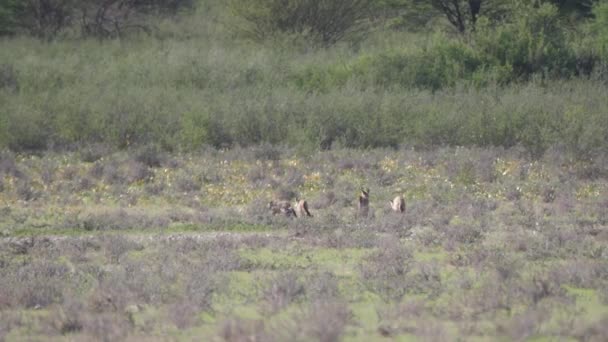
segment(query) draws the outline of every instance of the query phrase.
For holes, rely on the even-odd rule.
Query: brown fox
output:
[[[361,192],[359,196],[358,211],[359,218],[360,217],[367,217],[369,213],[369,188],[365,188],[367,189],[361,189]]]
[[[307,202],[305,200],[296,198],[295,212],[297,215],[297,217],[311,217],[314,215],[311,215],[309,211]]]
[[[405,207],[405,202],[402,196],[397,196],[391,201],[389,201],[392,211],[400,213],[404,213],[405,211],[406,205]]]
[[[273,201],[269,202],[268,207],[271,211],[273,215],[276,215],[280,214],[284,215],[288,217],[297,217],[296,213],[290,202],[288,201],[280,200],[282,201]]]

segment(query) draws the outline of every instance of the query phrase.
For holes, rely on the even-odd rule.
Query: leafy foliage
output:
[[[245,22],[241,29],[244,33],[257,39],[261,40],[279,33],[303,35],[325,46],[332,45],[348,36],[352,37],[364,32],[366,27],[366,21],[371,15],[371,11],[374,5],[374,1],[368,0],[343,0],[327,1],[305,0],[231,0],[231,7],[235,15]]]
[[[0,5],[0,35],[10,33],[25,32],[42,39],[52,39],[65,30],[72,27],[79,27],[82,35],[104,38],[122,36],[126,31],[135,29],[148,31],[150,27],[149,15],[172,14],[185,7],[192,7],[195,3],[191,0],[113,0],[107,1],[85,0],[29,0],[17,1],[9,0]]]
[[[608,2],[604,1],[600,1],[593,8],[592,12],[596,20],[592,22],[592,30],[596,37],[596,41],[597,47],[599,54],[603,57],[602,59],[606,64],[606,56],[608,56]]]
[[[398,13],[399,4],[352,1],[327,2],[294,0],[283,7],[281,1],[262,0],[244,3],[234,0],[231,10],[243,20],[245,31],[261,29],[259,38],[296,34],[326,48],[302,51],[299,44],[278,39],[256,46],[239,40],[227,26],[236,22],[223,20],[224,27],[212,21],[213,14],[226,19],[227,4],[202,3],[194,16],[180,16],[178,21],[162,21],[171,43],[151,37],[129,36],[138,43],[122,46],[111,41],[98,44],[80,40],[60,40],[46,47],[24,38],[6,39],[0,57],[0,147],[16,150],[42,150],[54,147],[67,148],[76,144],[100,144],[116,148],[153,145],[165,150],[197,150],[206,145],[220,148],[266,144],[296,146],[303,151],[345,147],[362,148],[447,145],[523,147],[537,157],[552,146],[563,145],[584,159],[604,148],[607,140],[602,131],[605,96],[599,96],[606,77],[605,17],[602,2],[595,6],[594,15],[579,31],[571,30],[557,6],[516,1],[500,19],[481,10],[474,29],[462,36],[444,32],[411,34],[378,28],[393,14],[379,14],[383,8]],[[70,11],[68,21],[74,25],[73,14],[85,10],[78,31],[104,38],[129,37],[127,31],[146,27],[157,13],[170,14],[193,3],[186,1],[102,2],[109,7],[86,1],[70,7],[59,0],[47,1]],[[334,44],[357,32],[364,32],[370,23],[379,31],[356,44]],[[352,20],[334,22],[330,13],[347,11]],[[52,25],[41,31],[40,36],[55,35]],[[129,177],[145,180],[145,172],[133,172]],[[184,189],[196,188],[197,182],[183,181]],[[7,8],[26,8],[15,3]],[[333,25],[341,27],[338,35]]]
[[[548,4],[543,4],[537,8],[528,6],[523,6],[517,9],[511,22],[502,24],[492,29],[488,28],[489,22],[485,21],[475,34],[476,44],[481,53],[487,56],[489,65],[511,70],[511,77],[516,79],[522,77],[527,78],[535,74],[539,74],[554,78],[559,77],[567,77],[575,72],[574,52],[567,43],[567,35],[556,7]]]
[[[0,36],[5,35],[14,34],[17,28],[16,17],[18,12],[21,8],[22,2],[18,0],[7,0],[0,3]]]

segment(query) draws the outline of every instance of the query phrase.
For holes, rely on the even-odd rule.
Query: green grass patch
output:
[[[338,276],[352,276],[359,261],[371,251],[367,249],[353,249],[309,248],[296,245],[293,245],[283,250],[275,250],[267,248],[257,249],[247,249],[240,251],[240,256],[252,264],[255,268],[276,270],[277,269],[306,269],[323,270],[332,272]]]
[[[242,233],[250,233],[275,231],[269,225],[240,223],[232,224],[224,224],[219,223],[206,225],[178,224],[163,228],[134,228],[120,229],[98,230],[89,230],[78,228],[21,228],[6,232],[6,237],[24,237],[47,236],[62,236],[66,237],[89,236],[101,235],[111,233],[118,233],[130,235],[174,234],[185,233],[185,234],[221,232]]]

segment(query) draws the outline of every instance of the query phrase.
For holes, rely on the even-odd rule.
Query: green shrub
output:
[[[445,87],[450,87],[462,80],[472,80],[475,72],[481,68],[483,62],[475,51],[463,41],[457,40],[451,40],[442,35],[438,35],[433,37],[429,45],[416,52],[400,52],[382,53],[376,56],[367,56],[358,61],[354,67],[358,74],[371,73],[376,84],[383,87],[390,87],[395,85],[408,88],[421,88],[435,90]]]
[[[194,149],[199,148],[206,144],[211,144],[210,133],[211,124],[210,123],[210,119],[207,113],[201,112],[185,112],[181,118],[181,144],[187,149]]]
[[[329,66],[308,65],[290,75],[290,81],[298,88],[305,91],[312,92],[316,91],[321,92],[325,92],[331,89],[344,86],[348,80],[353,76],[354,71],[348,66],[341,64],[337,64]]]
[[[515,81],[526,81],[537,75],[546,78],[567,78],[581,73],[588,74],[593,64],[593,60],[587,61],[585,55],[578,56],[571,42],[575,42],[579,36],[568,31],[555,6],[548,4],[536,6],[520,4],[513,9],[510,20],[500,25],[495,25],[486,18],[482,17],[478,21],[476,30],[470,37],[454,39],[441,34],[432,35],[429,41],[420,48],[404,50],[382,50],[369,54],[365,54],[348,64],[317,65],[309,66],[294,74],[291,80],[299,89],[325,92],[330,88],[346,86],[352,80],[358,80],[364,87],[379,86],[383,88],[398,87],[436,90],[454,86],[465,81],[482,87],[491,83],[505,84]]]
[[[587,158],[592,157],[604,148],[608,142],[608,134],[605,129],[608,124],[608,117],[600,111],[590,111],[581,106],[575,106],[571,108],[568,108],[564,114],[563,125],[563,129],[560,133],[562,141],[571,150],[572,154],[580,158]]]
[[[18,0],[4,0],[0,5],[0,36],[4,35],[13,34],[16,32],[16,25],[17,13],[22,2]]]
[[[575,60],[574,53],[567,42],[567,33],[564,25],[555,6],[546,3],[537,7],[531,6],[523,6],[515,10],[510,22],[493,27],[488,20],[479,20],[474,37],[475,47],[488,62],[492,66],[496,65],[508,68],[512,70],[511,80],[529,79],[533,74],[540,74],[550,77],[567,77],[575,73]]]
[[[352,80],[364,88],[391,88],[396,86],[406,88],[418,88],[436,90],[441,88],[453,86],[463,80],[475,80],[477,73],[483,71],[483,62],[478,53],[470,46],[460,40],[451,40],[442,35],[436,35],[428,45],[417,51],[393,51],[361,56],[351,64],[313,65],[307,66],[291,75],[290,80],[298,88],[307,91],[313,91],[326,92],[330,89],[344,87]]]
[[[52,118],[46,113],[35,105],[12,106],[8,105],[0,108],[0,122],[6,122],[5,128],[5,132],[0,131],[0,143],[2,139],[2,135],[5,135],[5,139],[9,147],[14,150],[39,150],[48,148],[50,137],[53,133],[51,126]]]
[[[368,19],[375,4],[373,0],[340,0],[328,1],[306,0],[231,0],[230,6],[235,17],[239,19],[242,23],[239,28],[240,32],[259,41],[278,34],[294,34],[307,37],[324,46],[329,46],[347,37],[353,37],[366,31],[366,19]]]
[[[597,36],[597,45],[600,52],[603,57],[608,59],[608,1],[599,1],[593,8],[592,12],[595,18],[592,24],[593,29]]]
[[[588,56],[585,57],[595,63],[591,64],[595,67],[596,71],[603,75],[603,79],[608,79],[606,75],[608,68],[608,1],[598,1],[592,11],[594,18],[590,23],[589,27],[589,31],[583,33],[589,33],[584,41],[586,43]]]

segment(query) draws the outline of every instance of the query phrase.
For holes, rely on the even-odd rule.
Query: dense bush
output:
[[[430,68],[418,68],[405,64],[402,69],[394,68],[400,61],[387,56],[355,65],[359,69],[372,71],[345,82],[344,86],[289,85],[294,81],[289,76],[251,85],[234,85],[228,80],[238,77],[238,60],[225,62],[234,66],[235,71],[209,75],[217,86],[198,90],[188,87],[175,88],[174,81],[182,77],[176,72],[182,66],[169,64],[160,56],[144,64],[133,62],[137,57],[150,51],[130,52],[108,70],[101,56],[120,53],[120,49],[110,49],[88,60],[87,65],[72,64],[80,52],[59,59],[15,61],[7,67],[6,87],[0,89],[0,97],[4,103],[0,110],[0,146],[18,150],[43,149],[85,143],[101,143],[116,149],[148,144],[168,150],[194,150],[206,145],[218,147],[245,146],[266,143],[296,146],[309,150],[343,147],[362,148],[408,145],[423,147],[443,145],[511,146],[522,145],[535,155],[540,155],[552,145],[559,144],[581,157],[592,155],[606,146],[608,138],[604,129],[608,123],[602,108],[606,106],[602,83],[598,81],[573,81],[544,84],[542,80],[529,83],[487,87],[461,86],[458,75],[468,73],[472,83],[478,74],[469,72],[480,59],[472,51],[456,46],[443,46],[434,56],[419,60]],[[401,85],[391,86],[389,80],[409,77],[410,72],[433,87],[451,82],[458,88],[430,90],[406,90]],[[445,55],[458,54],[472,66],[468,69],[457,63],[451,63]],[[325,84],[333,84],[332,72],[325,73],[322,66],[309,66],[328,79]],[[218,65],[211,61],[183,60],[205,68]],[[300,75],[300,68],[284,62],[276,68],[291,70]],[[46,90],[41,85],[55,83],[53,90]],[[284,85],[277,90],[271,83]]]
[[[591,22],[592,40],[591,44],[594,45],[595,52],[600,56],[600,61],[604,70],[608,65],[608,2],[604,1],[600,1],[593,8],[593,15],[595,16],[595,20]]]
[[[398,51],[363,57],[358,60],[353,67],[356,74],[372,78],[375,84],[380,87],[393,87],[418,88],[436,90],[446,87],[451,87],[464,80],[472,80],[476,72],[482,70],[483,61],[479,53],[470,46],[461,41],[449,39],[443,35],[435,35],[421,50],[413,52],[409,51]]]
[[[232,0],[231,7],[235,15],[245,23],[241,27],[241,31],[250,36],[259,40],[265,39],[278,33],[295,34],[307,36],[314,41],[326,46],[331,45],[341,40],[346,36],[351,36],[362,33],[366,25],[365,21],[371,16],[371,11],[374,5],[374,1],[366,0],[343,0],[327,1],[305,0]]]
[[[0,36],[13,34],[16,33],[17,28],[16,15],[21,5],[21,1],[17,0],[4,0],[0,5]]]
[[[543,4],[537,8],[524,6],[516,11],[512,21],[490,29],[488,21],[484,21],[483,25],[478,25],[478,29],[475,35],[475,43],[477,48],[488,60],[490,67],[497,66],[511,71],[510,78],[515,79],[528,78],[532,75],[537,74],[552,77],[568,77],[576,72],[574,54],[568,43],[564,24],[560,19],[557,8],[548,4]]]
[[[56,37],[60,32],[70,28],[78,27],[84,36],[109,37],[122,36],[127,30],[148,30],[151,24],[148,15],[174,14],[181,8],[194,6],[194,0],[117,0],[103,1],[87,0],[83,1],[65,0],[33,0],[15,1],[11,0],[0,5],[0,35],[11,33],[25,32],[38,38],[49,39]]]
[[[465,38],[452,38],[442,34],[433,35],[417,49],[374,51],[369,55],[363,55],[350,65],[339,64],[323,69],[317,66],[300,71],[293,79],[297,86],[307,90],[325,91],[330,88],[344,86],[349,80],[361,77],[375,81],[378,87],[391,87],[421,88],[435,90],[466,82],[479,86],[484,86],[493,83],[505,84],[517,81],[526,81],[536,77],[548,79],[562,79],[577,75],[589,75],[596,64],[606,60],[602,40],[603,31],[601,6],[596,7],[597,18],[587,43],[576,42],[585,35],[569,31],[556,6],[545,4],[538,7],[520,4],[511,10],[511,16],[499,25],[485,17],[479,19],[475,31]]]
[[[236,40],[231,30],[225,30],[233,21],[209,24],[208,1],[200,2],[201,9],[194,17],[181,17],[182,23],[163,21],[174,33],[187,26],[190,35],[197,29],[210,31],[198,36],[176,35],[175,39],[159,40],[149,37],[131,37],[131,43],[122,45],[115,41],[67,40],[46,44],[21,37],[4,39],[0,53],[0,149],[37,150],[88,144],[122,148],[147,145],[170,151],[195,150],[208,145],[218,148],[266,144],[296,146],[307,151],[337,147],[368,148],[406,146],[426,147],[441,145],[510,146],[521,145],[537,157],[556,143],[580,157],[588,158],[607,146],[604,84],[606,61],[604,4],[596,5],[593,19],[578,32],[568,29],[555,7],[546,5],[515,8],[501,26],[479,16],[475,31],[455,38],[446,33],[408,34],[380,30],[356,45],[339,44],[303,53],[290,43],[253,45]],[[323,37],[324,24],[306,21],[313,11],[341,11],[350,5],[356,18],[368,12],[368,1],[313,2],[295,0],[282,8],[279,1],[259,0],[249,3],[233,2],[238,15],[251,12],[268,17],[261,21],[276,30],[304,34],[325,45],[343,36]],[[160,1],[129,2],[128,26],[159,12],[168,13],[193,3],[189,1]],[[109,37],[121,34],[102,20],[97,24],[85,18],[77,25],[88,25],[90,34]],[[0,6],[0,18],[7,18],[8,8],[23,8],[12,2]],[[131,180],[146,180],[143,167],[128,175]],[[66,10],[77,11],[99,4],[85,1]],[[364,25],[357,19],[340,34],[348,34]],[[299,19],[289,29],[287,11]],[[49,4],[67,4],[66,0],[44,0]],[[108,7],[108,15],[122,14]],[[102,3],[118,6],[119,0]]]

